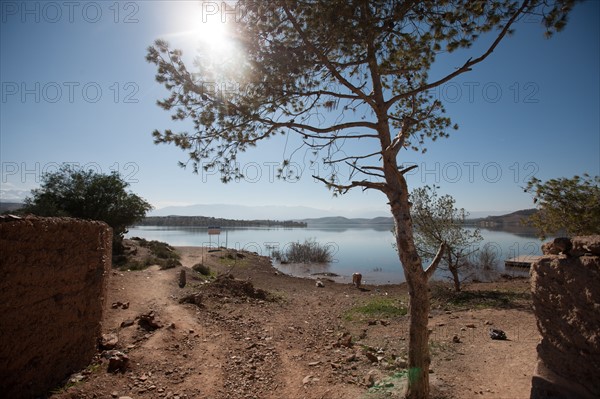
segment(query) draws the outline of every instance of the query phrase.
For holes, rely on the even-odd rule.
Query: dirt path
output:
[[[380,318],[354,313],[360,306],[378,301],[406,300],[407,294],[404,286],[367,287],[361,291],[349,285],[335,284],[324,280],[325,288],[317,288],[314,281],[289,277],[276,272],[267,260],[252,254],[232,251],[208,252],[201,248],[181,246],[182,264],[188,270],[187,287],[178,287],[179,268],[167,270],[150,269],[134,272],[114,271],[110,277],[103,332],[118,335],[117,349],[127,354],[131,363],[126,372],[108,373],[106,360],[91,366],[79,375],[81,381],[56,394],[52,398],[205,398],[371,398],[396,397],[405,379],[404,359],[406,344],[407,317],[399,315]],[[435,398],[528,398],[535,358],[535,347],[539,339],[534,319],[525,300],[503,308],[439,307],[433,310],[430,325],[432,332],[432,382]],[[236,277],[219,288],[203,283],[190,269],[195,263],[203,263],[218,273],[231,273]],[[470,287],[472,289],[527,291],[528,283],[523,280]],[[486,333],[489,327],[500,328],[507,332],[508,341],[492,341]],[[140,316],[152,313],[157,328],[145,329],[137,323]],[[247,284],[270,293],[265,300],[242,291]],[[198,304],[179,303],[180,298],[199,292]],[[125,306],[112,307],[117,302],[129,304]],[[459,343],[452,342],[455,335],[461,339]]]

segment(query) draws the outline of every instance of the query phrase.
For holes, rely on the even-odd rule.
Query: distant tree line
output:
[[[157,216],[153,217],[147,217],[139,221],[136,225],[141,226],[174,226],[197,227],[207,227],[211,226],[230,227],[305,227],[308,225],[304,222],[292,221],[261,220],[242,220],[228,219],[200,216],[170,216],[160,217]]]

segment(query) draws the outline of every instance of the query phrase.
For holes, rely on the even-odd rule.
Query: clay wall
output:
[[[542,246],[545,255],[532,266],[531,279],[534,309],[539,330],[543,338],[537,349],[538,353],[538,366],[533,378],[531,398],[600,398],[600,236],[561,238]]]
[[[100,325],[107,280],[111,264],[112,231],[106,223],[64,218],[45,218],[29,217],[21,219],[0,216],[0,393],[7,398],[28,398],[42,395],[59,384],[71,373],[87,366],[95,353],[101,330]]]

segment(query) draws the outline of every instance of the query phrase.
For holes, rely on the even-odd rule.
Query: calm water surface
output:
[[[130,229],[127,237],[142,237],[146,239],[164,241],[174,246],[208,246],[215,247],[224,246],[235,249],[256,252],[261,255],[270,256],[273,249],[285,250],[290,243],[312,239],[329,247],[333,255],[333,261],[327,264],[294,264],[286,265],[274,264],[282,272],[293,275],[306,276],[315,273],[334,273],[340,275],[339,281],[350,281],[353,272],[362,272],[364,282],[371,284],[399,283],[405,281],[402,269],[396,252],[392,245],[394,239],[389,226],[357,227],[353,226],[345,227],[272,228],[234,228],[222,229],[220,235],[209,235],[206,228],[154,226],[141,226]],[[528,270],[505,270],[503,260],[522,255],[540,255],[541,241],[531,235],[502,231],[496,231],[481,229],[484,240],[477,246],[489,245],[498,255],[499,262],[497,266],[497,272],[518,275],[528,274]],[[439,271],[434,278],[443,279],[447,276],[443,271]]]

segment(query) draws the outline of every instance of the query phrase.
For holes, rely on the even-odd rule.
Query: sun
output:
[[[194,37],[202,43],[209,46],[212,50],[216,51],[229,46],[232,44],[230,33],[226,21],[222,21],[218,15],[199,15],[197,19],[195,17],[193,22],[194,28],[191,33],[192,37]]]
[[[235,55],[236,46],[232,34],[231,14],[227,14],[218,9],[208,8],[204,2],[180,1],[182,2],[167,2],[171,7],[169,14],[176,14],[171,25],[167,39],[175,42],[188,54],[200,51],[205,56],[209,56],[218,62],[227,60]],[[212,7],[216,2],[207,2]]]

